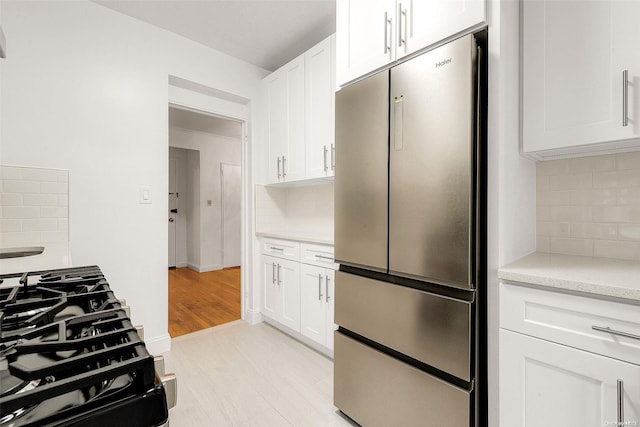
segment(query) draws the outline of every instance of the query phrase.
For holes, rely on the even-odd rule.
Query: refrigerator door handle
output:
[[[398,151],[403,150],[403,107],[404,103],[403,94],[398,97],[394,97],[394,133],[393,131],[394,139],[394,149]]]

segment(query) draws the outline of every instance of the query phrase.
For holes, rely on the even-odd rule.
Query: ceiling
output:
[[[301,54],[320,41],[335,32],[335,0],[290,0],[286,1],[266,0],[90,0],[96,3],[182,36],[270,71],[275,70]]]
[[[169,107],[169,126],[223,136],[240,140],[242,135],[242,122],[199,113],[193,111]]]

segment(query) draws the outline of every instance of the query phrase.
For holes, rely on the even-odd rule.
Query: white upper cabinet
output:
[[[305,134],[305,62],[303,57],[299,57],[286,65],[283,70],[286,83],[286,130],[285,145],[282,156],[282,180],[289,181],[299,180],[304,178],[304,170],[305,148],[304,142]]]
[[[335,80],[334,65],[335,37],[330,37],[317,45],[305,53],[305,123],[306,127],[305,132],[305,165],[306,169],[305,178],[314,178],[330,176],[334,176],[335,158]]]
[[[576,2],[546,0],[528,1],[523,2],[523,66],[522,70],[523,92],[523,152],[533,154],[540,158],[603,152],[640,146],[640,115],[638,109],[640,98],[639,84],[640,80],[640,24],[640,2],[611,0]]]
[[[344,85],[360,77],[390,64],[420,50],[452,37],[480,27],[486,22],[486,0],[480,0],[352,0],[337,0],[336,11],[337,47],[336,45],[338,85]]]
[[[393,61],[395,57],[395,41],[392,28],[395,20],[395,0],[337,0],[336,7],[336,55],[337,65],[336,72],[338,84],[342,85],[358,77],[380,68]]]
[[[335,163],[334,124],[335,104],[335,37],[331,36],[265,78],[262,85],[267,86],[263,92],[267,98],[266,107],[268,146],[268,184],[279,183],[332,176]]]

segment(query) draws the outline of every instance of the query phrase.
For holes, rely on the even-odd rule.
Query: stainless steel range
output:
[[[176,403],[176,380],[173,374],[165,375],[162,359],[151,356],[147,351],[139,329],[133,326],[128,315],[127,307],[117,299],[99,268],[94,266],[29,273],[0,275],[0,425],[4,427],[33,426],[168,426],[168,409]]]

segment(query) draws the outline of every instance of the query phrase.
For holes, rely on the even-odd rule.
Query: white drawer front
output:
[[[570,346],[636,364],[640,364],[640,305],[599,299],[550,291],[502,282],[500,286],[500,327],[506,329]]]
[[[301,262],[304,263],[337,270],[338,264],[334,262],[334,246],[305,243],[301,243]]]
[[[277,239],[265,238],[263,240],[263,254],[298,261],[300,260],[300,243],[295,241],[281,240]]]

